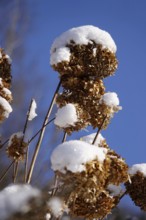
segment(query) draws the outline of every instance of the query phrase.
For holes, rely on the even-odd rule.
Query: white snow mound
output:
[[[70,103],[66,105],[61,108],[59,108],[56,114],[56,117],[54,121],[54,124],[60,127],[65,128],[71,125],[73,126],[78,120],[78,119],[75,106],[72,104]]]
[[[63,173],[66,173],[66,170],[70,171],[74,173],[79,172],[81,172],[85,170],[85,164],[95,159],[102,163],[104,160],[106,155],[103,148],[98,147],[94,145],[89,144],[85,142],[77,140],[72,140],[74,141],[68,141],[61,144],[56,147],[53,152],[51,156],[51,160],[52,168],[54,171],[58,171],[57,170]]]
[[[141,172],[144,176],[145,178],[146,176],[146,163],[142,163],[140,164],[135,164],[131,167],[130,167],[128,172],[130,175],[134,175],[138,172]]]
[[[93,41],[98,44],[102,45],[103,49],[105,49],[105,48],[114,53],[115,53],[117,49],[116,45],[114,41],[109,33],[97,27],[90,25],[85,25],[87,26],[82,26],[70,29],[62,34],[57,38],[55,40],[52,45],[51,49],[51,53],[50,64],[53,65],[63,61],[69,61],[70,57],[70,51],[66,46],[72,39],[76,44],[83,45],[87,45],[88,43],[92,43],[92,41]]]

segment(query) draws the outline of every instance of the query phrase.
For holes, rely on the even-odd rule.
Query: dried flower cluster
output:
[[[76,43],[71,37],[69,43],[66,43],[65,48],[70,51],[70,56],[68,61],[63,60],[56,63],[52,65],[55,70],[59,72],[63,89],[62,93],[58,95],[56,102],[60,108],[66,104],[71,103],[75,105],[78,118],[78,121],[72,125],[68,124],[68,126],[62,128],[69,134],[73,132],[73,131],[77,131],[89,125],[93,125],[93,128],[100,127],[104,119],[105,119],[103,126],[105,129],[109,123],[113,113],[119,110],[119,108],[114,108],[110,106],[106,105],[106,103],[101,103],[100,101],[102,97],[105,93],[105,89],[103,81],[105,77],[113,75],[117,67],[117,60],[114,52],[107,48],[103,47],[102,42],[101,44],[97,43],[91,38],[88,44],[80,43]],[[54,48],[53,52],[56,53],[57,48]],[[78,30],[77,27],[74,31]],[[58,127],[60,127],[57,123]]]
[[[19,133],[15,133],[12,135],[11,136],[9,140],[7,149],[6,151],[8,155],[8,157],[10,157],[16,161],[20,161],[24,160],[25,155],[26,147],[28,147],[28,146],[27,142],[24,141],[23,134],[22,132],[17,132]]]
[[[130,182],[126,182],[125,184],[127,191],[127,192],[130,196],[133,201],[134,201],[135,205],[139,206],[143,211],[146,211],[146,164],[134,164],[129,170],[129,172],[131,180]]]
[[[12,111],[10,104],[12,100],[12,95],[10,89],[9,91],[11,84],[11,65],[9,56],[5,54],[3,49],[0,48],[0,123],[2,123],[5,119],[9,117],[9,115]]]
[[[98,219],[106,217],[117,204],[118,204],[122,191],[117,194],[111,194],[111,189],[108,187],[111,185],[116,188],[120,187],[121,183],[128,181],[128,167],[124,160],[117,154],[106,145],[107,149],[102,147],[105,146],[105,140],[99,144],[101,148],[105,154],[105,158],[103,162],[101,162],[97,159],[91,160],[85,164],[85,170],[81,172],[70,172],[66,166],[66,173],[58,170],[55,172],[59,179],[59,184],[61,186],[56,195],[63,198],[69,209],[69,213],[73,216],[77,217],[81,217],[89,219],[93,219],[94,218]],[[76,164],[73,165],[76,166]]]
[[[57,96],[56,102],[59,107],[58,111],[56,115],[55,124],[69,134],[84,128],[89,125],[100,130],[107,127],[113,114],[121,109],[119,105],[119,100],[116,93],[105,93],[105,87],[103,82],[103,78],[113,75],[117,67],[116,51],[115,46],[111,37],[101,30],[91,27],[81,27],[70,30],[60,37],[61,45],[57,39],[53,45],[51,65],[54,69],[59,72],[62,86],[64,91]],[[67,206],[71,215],[75,217],[80,217],[88,219],[104,219],[118,203],[122,193],[121,189],[117,194],[110,189],[119,189],[123,183],[127,182],[129,178],[128,171],[128,167],[124,160],[114,151],[110,149],[103,137],[99,134],[95,143],[93,135],[89,142],[86,137],[81,141],[66,142],[56,148],[52,154],[51,160],[52,164],[52,168],[55,172],[59,182],[59,187],[56,194],[59,197],[61,197]],[[80,32],[80,37],[76,36],[76,31],[83,32],[83,37]],[[109,44],[104,44],[108,37]],[[100,33],[106,35],[101,39]],[[67,38],[66,43],[63,40],[64,36]],[[88,148],[96,152],[92,154]],[[96,32],[94,37],[92,34],[93,30]],[[84,37],[89,39],[81,41]],[[54,54],[59,57],[56,60]],[[85,141],[89,144],[84,146]],[[73,37],[70,36],[70,31],[73,35]],[[93,143],[96,145],[94,150]],[[64,54],[63,58],[60,54]],[[86,30],[88,33],[86,36]]]

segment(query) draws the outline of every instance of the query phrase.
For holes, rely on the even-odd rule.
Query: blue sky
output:
[[[26,34],[27,39],[24,42],[27,55],[26,60],[26,65],[29,60],[34,59],[37,64],[38,72],[37,76],[40,78],[40,89],[32,84],[33,95],[43,103],[44,107],[48,106],[58,81],[58,73],[53,71],[49,64],[49,50],[54,39],[63,32],[73,27],[90,24],[96,26],[109,32],[117,44],[117,57],[119,61],[119,66],[115,76],[107,78],[105,81],[107,91],[114,91],[118,93],[123,110],[116,114],[108,128],[103,134],[112,149],[113,148],[124,157],[129,165],[146,162],[146,145],[145,141],[146,137],[146,60],[146,0],[93,0],[89,1],[83,0],[41,0],[31,0],[27,2],[29,9],[29,28]],[[28,75],[26,73],[26,78],[32,78],[35,76],[35,72]],[[73,138],[80,136],[76,133]],[[83,135],[87,135],[85,131]]]

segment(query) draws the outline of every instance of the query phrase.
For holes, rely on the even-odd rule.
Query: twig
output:
[[[9,140],[8,138],[3,144],[1,144],[0,148],[1,150],[4,146]]]
[[[61,84],[61,81],[60,81],[55,92],[53,97],[49,108],[47,113],[43,124],[42,127],[38,141],[35,149],[33,157],[31,163],[29,171],[28,170],[27,181],[25,182],[30,183],[32,176],[32,175],[34,168],[37,157],[40,149],[44,134],[46,126],[43,126],[47,124],[49,118],[52,111],[53,106],[55,102],[56,98],[58,94],[59,89]]]
[[[30,104],[29,109],[27,115],[25,124],[23,132],[23,136],[21,144],[22,146],[22,142],[23,143],[26,131],[29,119],[30,113],[32,106],[33,100],[32,98]],[[24,167],[25,165],[24,178],[24,182],[26,182],[27,174],[28,160],[29,148],[29,144],[26,150],[25,163]]]
[[[107,117],[106,115],[103,119],[102,123],[101,123],[100,127],[99,127],[97,132],[92,143],[94,145],[97,139],[99,134],[102,129],[104,123]]]
[[[4,172],[0,178],[0,182],[3,180],[9,170],[12,166],[14,164],[15,160],[13,160],[8,167]]]
[[[42,131],[42,129],[52,122],[55,118],[56,117],[53,118],[46,123],[42,128],[38,130],[34,136],[30,139],[28,143],[31,143],[36,136]]]
[[[19,162],[17,160],[14,164],[13,173],[13,183],[16,183],[17,175],[18,174]]]
[[[62,143],[66,141],[67,136],[67,132],[64,132],[64,137],[63,135]]]

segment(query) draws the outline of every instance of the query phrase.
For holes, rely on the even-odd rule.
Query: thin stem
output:
[[[100,127],[99,127],[97,132],[92,143],[94,145],[97,139],[99,134],[102,129],[104,123],[107,117],[106,115],[103,119],[102,123],[101,123]]]
[[[55,92],[53,97],[49,108],[44,121],[40,134],[36,147],[34,153],[31,163],[30,168],[28,172],[27,179],[27,183],[30,183],[32,176],[32,175],[34,168],[37,157],[40,149],[44,134],[46,126],[43,126],[47,124],[49,118],[53,108],[53,106],[55,102],[56,98],[58,94],[59,89],[61,84],[61,81],[60,81]]]
[[[4,146],[9,140],[8,138],[3,144],[1,144],[0,148],[1,150]]]
[[[13,183],[16,183],[17,175],[18,174],[19,162],[17,160],[14,164],[13,177]]]
[[[58,176],[59,175],[55,174],[54,185],[54,187],[51,194],[51,197],[53,197],[56,193],[58,189],[57,185],[58,183]]]
[[[62,143],[66,141],[67,136],[67,132],[64,132],[64,137],[63,135]]]
[[[30,104],[26,119],[23,132],[23,136],[21,146],[22,144],[23,143],[26,131],[29,119],[30,113],[32,106],[33,100],[32,98]],[[27,174],[28,160],[29,146],[28,146],[26,150],[25,163],[24,167],[25,165],[24,178],[24,182],[26,182]]]
[[[13,160],[8,167],[4,172],[0,178],[0,183],[2,181],[8,172],[10,168],[11,168],[15,161]]]
[[[28,143],[31,143],[36,136],[42,131],[42,129],[52,122],[55,118],[56,117],[53,118],[46,123],[42,128],[38,130],[34,136],[30,139]]]

